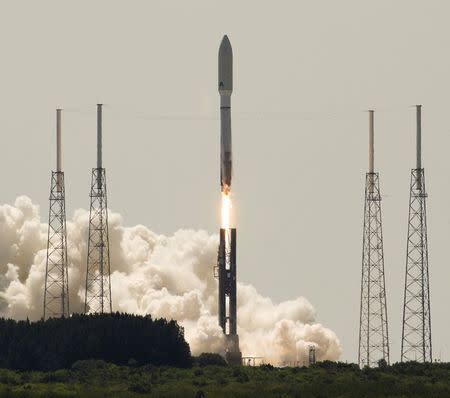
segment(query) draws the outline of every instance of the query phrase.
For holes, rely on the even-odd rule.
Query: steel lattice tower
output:
[[[408,231],[404,298],[401,354],[401,361],[409,361],[432,362],[431,314],[430,309],[430,296],[429,281],[426,206],[425,174],[421,164],[421,105],[416,105],[417,127],[417,167],[411,171]]]
[[[46,270],[44,292],[43,319],[69,316],[68,270],[67,251],[66,224],[65,201],[64,174],[61,168],[61,109],[57,109],[57,166],[56,171],[52,171],[50,197],[47,250]]]
[[[242,363],[242,355],[239,346],[239,337],[237,333],[237,304],[236,249],[236,228],[221,228],[219,237],[218,266],[218,277],[219,281],[218,288],[218,307],[219,323],[225,336],[226,342],[226,359],[229,364],[239,365]]]
[[[92,174],[90,196],[90,206],[89,229],[85,299],[85,313],[97,313],[112,312],[109,241],[108,226],[107,192],[106,187],[106,174],[105,170],[102,166],[102,104],[97,104],[97,168],[92,169]]]
[[[379,360],[384,360],[389,364],[389,349],[388,324],[385,282],[381,203],[381,198],[379,184],[379,174],[374,171],[374,113],[371,109],[369,113],[369,171],[366,175],[364,215],[363,244],[361,290],[359,342],[358,362],[360,367],[377,365]]]

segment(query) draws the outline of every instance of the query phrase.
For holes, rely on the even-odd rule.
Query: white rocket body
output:
[[[231,186],[232,174],[232,150],[231,127],[231,98],[233,82],[233,58],[231,44],[226,34],[222,41],[219,49],[218,70],[218,88],[220,96],[221,138],[221,191],[228,192]]]

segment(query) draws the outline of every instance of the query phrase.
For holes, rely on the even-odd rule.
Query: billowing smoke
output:
[[[170,237],[156,234],[144,226],[124,227],[120,215],[111,212],[109,219],[110,241],[112,265],[112,297],[114,310],[176,319],[184,326],[186,338],[194,355],[203,352],[223,352],[224,340],[217,319],[217,283],[212,272],[217,259],[218,237],[202,231],[180,230]],[[252,285],[238,283],[238,331],[241,349],[244,355],[262,357],[275,364],[286,362],[303,361],[310,345],[316,346],[316,359],[338,360],[341,352],[340,344],[334,332],[315,322],[315,311],[311,304],[303,297],[276,304],[266,297],[261,296]],[[23,196],[16,199],[14,206],[0,205],[0,315],[17,319],[39,319],[42,315],[46,254],[47,224],[40,221],[39,208],[28,198]],[[84,210],[78,210],[67,224],[70,302],[71,312],[81,312],[83,308],[85,268],[86,264],[88,213]]]

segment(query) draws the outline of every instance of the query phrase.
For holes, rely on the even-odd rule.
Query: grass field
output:
[[[206,397],[229,398],[282,398],[293,397],[297,398],[370,397],[414,397],[441,398],[450,397],[450,364],[398,364],[382,369],[371,369],[359,370],[356,365],[339,364],[328,362],[315,365],[309,368],[274,368],[270,366],[252,367],[199,366],[188,369],[123,366],[118,366],[99,361],[78,361],[72,368],[50,372],[17,372],[0,368],[0,397],[34,397],[57,398],[64,397],[103,398],[118,397],[199,398]]]

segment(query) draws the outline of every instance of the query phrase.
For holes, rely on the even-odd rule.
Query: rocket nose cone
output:
[[[231,49],[231,44],[227,35],[224,35],[222,40],[221,43],[220,47],[220,51],[224,51],[226,49]]]
[[[219,86],[218,88],[220,93],[227,93],[231,94],[232,90],[232,69],[233,57],[231,44],[229,40],[227,35],[225,35],[222,40],[220,45],[219,52],[219,73],[218,80]]]

